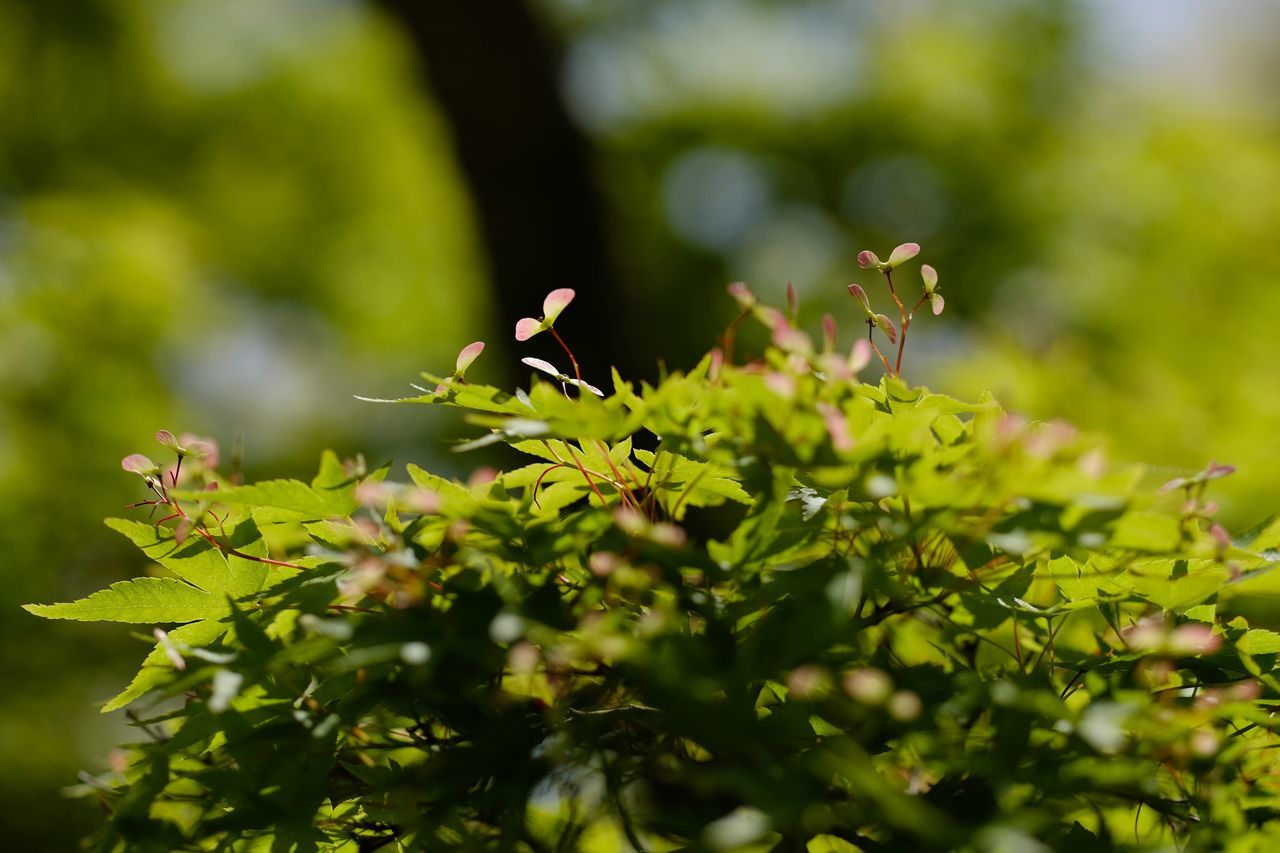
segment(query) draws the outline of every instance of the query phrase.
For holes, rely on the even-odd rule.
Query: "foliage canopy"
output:
[[[451,376],[427,375],[422,394],[397,402],[460,407],[483,433],[460,448],[507,444],[524,463],[455,482],[410,465],[407,483],[326,452],[316,478],[243,484],[221,471],[213,444],[162,432],[179,465],[126,458],[168,516],[158,522],[108,521],[165,570],[65,604],[27,606],[41,617],[166,625],[134,681],[103,710],[132,705],[144,741],[80,792],[102,798],[112,816],[95,842],[104,850],[622,849],[1025,850],[1096,848],[1270,849],[1280,796],[1275,780],[1271,710],[1279,699],[1280,587],[1270,570],[1280,524],[1238,543],[1213,521],[1205,489],[1232,469],[1215,464],[1154,494],[1141,489],[1141,470],[1108,468],[1099,450],[1065,423],[1028,424],[986,398],[970,404],[906,384],[897,374],[911,319],[890,275],[919,250],[900,247],[880,269],[901,312],[897,326],[854,290],[869,324],[899,346],[895,364],[868,338],[838,350],[835,321],[825,318],[820,344],[796,326],[796,311],[764,306],[744,284],[730,287],[745,320],[758,320],[771,337],[759,358],[743,363],[733,354],[740,321],[696,367],[638,387],[615,373],[608,393],[568,371],[528,362],[551,378],[512,393],[464,379],[483,346],[465,348]],[[549,331],[574,294],[559,291],[541,318],[522,321],[522,337]],[[927,268],[921,303],[942,311],[936,271]],[[857,379],[875,352],[887,371],[877,385]]]

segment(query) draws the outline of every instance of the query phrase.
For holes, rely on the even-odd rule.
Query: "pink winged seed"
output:
[[[937,285],[938,279],[937,270],[930,265],[924,264],[921,268],[921,275],[928,291],[931,292]]]
[[[888,338],[891,344],[896,344],[898,335],[896,326],[888,316],[883,314],[876,314],[874,317],[874,322]]]
[[[850,293],[862,306],[867,313],[871,313],[870,305],[868,297],[864,289],[856,283],[847,285]]]
[[[122,469],[127,472],[145,475],[155,471],[159,468],[154,462],[144,455],[135,453],[127,456],[122,459],[121,464]]]
[[[476,341],[462,348],[457,357],[455,369],[455,375],[462,376],[469,367],[478,357],[483,351],[485,347],[484,342]]]
[[[523,318],[517,322],[515,332],[515,339],[520,342],[525,341],[544,330],[544,325],[539,321],[532,318]]]
[[[744,282],[732,282],[727,287],[727,291],[735,300],[742,309],[747,309],[754,305],[757,301],[757,297]]]
[[[916,243],[903,243],[896,247],[891,254],[887,262],[891,266],[897,266],[916,256],[920,251],[920,245]]]
[[[565,375],[549,362],[535,357],[526,357],[521,360],[524,364],[558,379],[565,379]]]
[[[543,304],[544,322],[548,324],[553,323],[563,310],[572,302],[576,295],[575,291],[570,288],[560,288],[550,292],[546,297]]]

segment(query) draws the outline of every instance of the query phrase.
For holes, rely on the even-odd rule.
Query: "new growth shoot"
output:
[[[858,264],[864,269],[877,270],[883,275],[889,292],[899,313],[900,331],[886,315],[874,313],[866,293],[858,284],[849,284],[849,291],[863,308],[867,318],[869,340],[888,372],[900,378],[908,333],[915,311],[926,303],[930,303],[934,315],[941,315],[945,302],[938,290],[938,274],[931,265],[921,265],[921,275],[923,284],[921,297],[909,311],[899,295],[893,281],[893,274],[896,269],[919,254],[920,246],[916,243],[905,243],[895,247],[886,261],[881,261],[873,251],[865,250],[858,254]],[[892,345],[897,343],[896,357],[891,367],[888,359],[874,343],[873,336],[875,328],[881,329]]]

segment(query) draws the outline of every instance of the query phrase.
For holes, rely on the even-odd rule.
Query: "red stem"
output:
[[[749,310],[744,310],[730,323],[722,337],[722,342],[725,352],[725,363],[732,363],[736,330],[742,321],[747,317],[750,312]]]
[[[907,332],[913,319],[915,311],[928,301],[928,296],[923,296],[905,317],[903,323],[901,341],[902,349],[900,349],[898,357],[898,364],[900,369],[902,352],[905,347]]]
[[[582,464],[574,453],[571,447],[566,443],[566,449],[576,466],[582,474],[591,490],[601,502],[602,507],[608,507],[607,501],[603,495],[599,490]]]
[[[603,441],[597,439],[597,443],[600,448],[605,460],[615,477],[619,494],[629,501],[633,508],[639,511],[638,501],[610,456],[607,444]]]
[[[564,350],[570,359],[576,379],[580,382],[582,381],[578,363],[570,349],[552,326],[549,330],[555,339]]]
[[[544,478],[552,471],[562,467],[568,467],[565,463],[556,462],[549,465],[538,477],[533,485],[531,492],[532,498],[534,505],[540,509],[540,503],[538,499],[538,490]]]
[[[197,525],[193,525],[192,530],[206,540],[223,554],[234,556],[250,561],[277,566],[305,571],[305,567],[279,560],[247,554],[223,543],[211,534],[202,523]],[[175,511],[169,518],[179,517],[185,521],[191,521],[176,499],[172,499],[165,493],[163,497],[167,505]],[[164,521],[169,519],[162,519],[157,526]]]
[[[896,375],[885,356],[874,341],[873,334],[874,326],[873,322],[868,321],[869,334],[868,339],[872,349],[882,362],[887,373]]]
[[[898,348],[894,370],[895,376],[900,376],[902,362],[908,330],[911,319],[897,294],[892,281],[892,270],[885,269],[884,273],[891,295],[900,312],[901,330],[898,343]]]

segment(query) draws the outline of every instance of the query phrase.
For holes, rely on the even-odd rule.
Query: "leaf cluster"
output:
[[[130,705],[140,735],[122,765],[81,785],[111,813],[95,843],[101,850],[772,849],[838,850],[1271,849],[1280,810],[1271,716],[1280,699],[1280,584],[1271,571],[1280,525],[1238,543],[1210,522],[1203,477],[1181,495],[1143,492],[1140,470],[1108,468],[1096,446],[1063,423],[1033,424],[1005,414],[990,397],[968,404],[889,377],[870,385],[854,375],[866,360],[834,358],[773,310],[763,317],[776,343],[743,365],[716,349],[692,369],[639,387],[617,376],[601,398],[563,377],[512,393],[451,377],[425,376],[431,390],[401,403],[462,407],[481,434],[471,445],[508,444],[525,463],[457,482],[410,465],[406,482],[327,453],[314,480],[233,484],[208,464],[146,481],[172,516],[160,523],[112,520],[164,573],[115,585],[77,602],[27,607],[42,617],[158,625],[139,676],[103,710]]]

